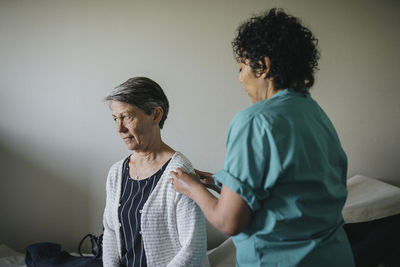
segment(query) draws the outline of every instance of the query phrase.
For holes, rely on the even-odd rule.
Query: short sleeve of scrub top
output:
[[[253,212],[260,208],[260,202],[269,195],[269,189],[276,180],[281,169],[277,155],[277,152],[273,142],[271,133],[268,128],[269,126],[265,118],[260,115],[250,114],[242,111],[236,114],[231,123],[226,140],[226,152],[224,168],[213,176],[218,186],[223,185],[242,196]]]

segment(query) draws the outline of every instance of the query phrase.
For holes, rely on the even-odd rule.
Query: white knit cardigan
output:
[[[208,259],[206,255],[207,243],[205,219],[199,207],[189,198],[173,190],[172,186],[169,181],[170,172],[180,168],[186,172],[194,172],[193,167],[189,160],[180,152],[176,152],[171,159],[155,188],[144,205],[141,217],[141,230],[147,262],[147,266],[151,267],[160,266],[169,266],[173,267],[186,266],[209,266]],[[121,193],[122,173],[124,159],[113,165],[110,169],[107,180],[106,189],[106,204],[103,219],[104,232],[103,243],[103,263],[105,267],[119,267],[122,255],[120,227],[120,223],[118,213],[118,207]]]

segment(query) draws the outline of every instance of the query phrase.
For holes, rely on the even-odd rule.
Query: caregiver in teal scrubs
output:
[[[347,195],[346,184],[347,160],[334,127],[325,113],[310,95],[309,90],[313,85],[319,54],[316,46],[317,41],[309,29],[304,26],[298,19],[278,9],[273,9],[260,16],[253,17],[239,27],[237,35],[232,43],[239,67],[239,77],[254,104],[248,108],[237,113],[231,122],[226,142],[226,155],[223,169],[213,175],[199,171],[209,181],[214,179],[216,184],[222,186],[219,200],[210,194],[199,180],[197,174],[188,174],[181,171],[173,172],[171,182],[175,190],[187,195],[198,204],[209,221],[221,231],[233,236],[233,240],[237,250],[236,260],[238,266],[306,266],[341,267],[354,266],[352,251],[343,228],[342,209]]]

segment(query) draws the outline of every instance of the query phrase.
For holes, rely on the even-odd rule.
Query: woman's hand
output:
[[[200,180],[199,173],[207,177],[203,179],[211,179],[213,180],[210,173],[196,171],[196,173],[189,174],[184,172],[178,168],[175,172],[171,172],[172,179],[168,180],[172,183],[174,190],[186,195],[195,201],[201,209],[209,222],[222,232],[228,235],[235,235],[242,231],[251,221],[251,211],[245,200],[238,194],[223,186],[221,192],[219,199],[214,196],[205,188]]]
[[[201,183],[208,188],[209,188],[219,193],[220,193],[221,189],[216,185],[213,177],[212,176],[213,174],[211,173],[202,171],[195,169],[195,172],[199,175]]]
[[[197,187],[202,185],[200,181],[200,177],[195,173],[191,173],[191,174],[184,172],[179,168],[175,171],[177,172],[171,171],[171,176],[173,177],[169,180],[173,186],[174,190],[188,196],[188,197],[192,198],[191,194],[195,189]]]

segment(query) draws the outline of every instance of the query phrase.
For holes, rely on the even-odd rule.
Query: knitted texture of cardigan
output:
[[[173,267],[184,266],[209,266],[207,255],[207,241],[205,219],[199,207],[189,198],[173,190],[172,186],[169,181],[171,177],[170,172],[180,168],[184,171],[189,173],[194,171],[192,164],[181,152],[175,152],[156,186],[146,202],[143,208],[141,219],[141,230],[147,262],[147,266],[169,266]],[[106,204],[103,219],[104,232],[103,243],[103,263],[105,267],[119,267],[122,254],[120,227],[118,212],[118,207],[121,193],[122,173],[122,167],[124,158],[111,167],[108,175],[106,187]]]

